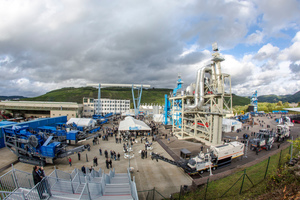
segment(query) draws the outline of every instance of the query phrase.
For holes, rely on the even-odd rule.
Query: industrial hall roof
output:
[[[0,104],[0,109],[11,109],[16,110],[14,109],[21,110],[75,110],[82,109],[83,105],[75,102],[51,102],[33,101],[1,101]]]
[[[287,110],[296,112],[300,112],[300,107],[296,107],[298,108],[284,108],[284,110]]]
[[[151,128],[149,126],[142,121],[132,118],[134,117],[129,116],[124,119],[126,120],[121,121],[119,126],[119,130],[122,131],[141,130],[149,130],[150,132]]]

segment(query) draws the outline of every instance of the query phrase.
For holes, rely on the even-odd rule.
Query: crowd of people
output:
[[[107,169],[111,169],[113,165],[112,161],[120,161],[121,157],[121,153],[116,151],[112,148],[108,149],[104,149],[101,143],[105,142],[114,137],[116,144],[122,144],[124,153],[128,153],[128,151],[132,151],[133,144],[140,143],[145,145],[145,149],[140,151],[142,160],[148,157],[148,151],[152,149],[152,144],[154,140],[154,136],[158,133],[158,127],[153,121],[147,122],[147,123],[151,129],[150,131],[118,131],[118,127],[114,126],[116,125],[112,123],[112,127],[102,127],[96,136],[94,137],[92,142],[94,147],[89,146],[89,152],[91,148],[99,148],[99,155],[93,155],[92,164],[89,168],[84,165],[81,167],[81,171],[85,174],[89,171],[90,172],[96,167],[98,167],[101,160],[104,161],[105,159],[105,165]],[[78,152],[78,162],[89,162],[88,154],[84,155],[85,159],[82,160],[83,152]],[[72,158],[68,156],[68,162],[70,167],[72,167]],[[152,137],[152,143],[147,139]],[[99,139],[101,139],[102,137],[102,142],[100,142]],[[138,141],[139,139],[140,136],[140,141]]]

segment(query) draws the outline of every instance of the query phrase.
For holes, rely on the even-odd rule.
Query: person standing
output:
[[[118,159],[119,161],[120,159],[120,155],[119,151],[117,155]]]
[[[36,164],[33,168],[33,172],[32,173],[35,186],[36,185],[41,181],[43,177],[39,175],[39,168]],[[37,187],[37,191],[40,198],[40,199],[44,199],[43,194],[42,196],[42,192],[41,188],[42,189],[41,187]]]
[[[109,162],[107,157],[106,159],[106,166],[108,170],[109,168]]]
[[[70,157],[69,156],[69,160],[67,161],[69,161],[69,165],[72,166],[72,161]]]
[[[104,153],[105,154],[105,158],[108,158],[108,153],[106,149]]]
[[[109,161],[110,168],[112,168],[112,160],[110,158]]]
[[[100,156],[102,156],[102,149],[100,147],[99,150]]]
[[[81,170],[85,176],[86,173],[86,169],[84,165],[83,165],[81,169]]]
[[[147,158],[147,150],[145,150],[144,155],[145,153],[145,158]]]
[[[97,166],[97,160],[96,155],[93,160],[93,165],[94,167]]]
[[[78,160],[80,160],[81,155],[79,151],[78,154]]]

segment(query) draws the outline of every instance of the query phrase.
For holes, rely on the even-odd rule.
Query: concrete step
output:
[[[129,179],[124,177],[125,178],[122,177],[120,178],[112,178],[111,180],[111,184],[118,184],[125,183],[129,183]]]
[[[51,200],[78,200],[80,196],[80,194],[68,194],[66,195],[53,195],[48,199]]]
[[[102,196],[98,199],[101,200],[133,200],[133,197],[130,195],[113,195],[111,196]]]
[[[81,194],[82,191],[85,185],[86,184],[81,184],[76,188],[75,189],[75,193],[77,193]]]

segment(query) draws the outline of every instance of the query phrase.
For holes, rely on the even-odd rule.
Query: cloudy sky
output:
[[[137,0],[100,0],[0,0],[0,96],[21,95],[31,97],[41,95],[51,90],[66,87],[80,87],[90,83],[143,83],[159,88],[172,88],[176,87],[177,73],[181,74],[186,86],[195,81],[197,69],[204,65],[211,57],[211,44],[217,42],[221,53],[226,60],[222,64],[222,71],[231,75],[233,93],[240,95],[251,95],[256,89],[259,95],[274,94],[281,95],[294,93],[300,90],[300,0],[253,0],[249,1],[233,0],[149,0],[145,1]]]

